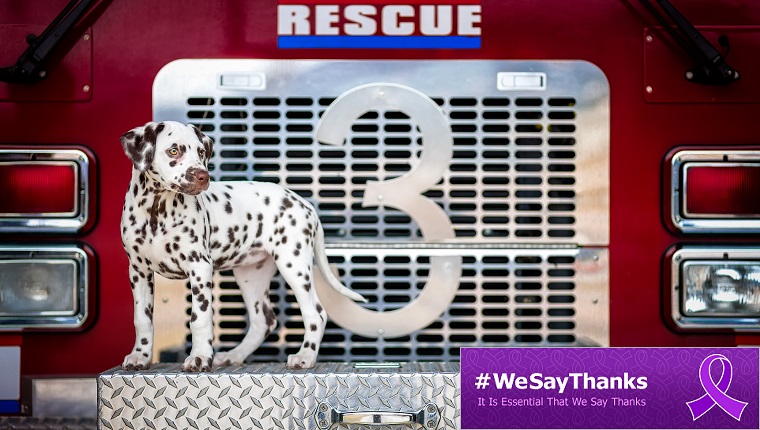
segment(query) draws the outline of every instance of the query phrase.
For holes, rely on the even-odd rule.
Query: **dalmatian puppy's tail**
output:
[[[314,252],[317,265],[323,276],[330,286],[343,295],[352,299],[352,300],[367,303],[367,299],[343,285],[336,277],[330,269],[328,259],[325,250],[324,233],[321,223],[318,223],[316,230],[314,248]]]

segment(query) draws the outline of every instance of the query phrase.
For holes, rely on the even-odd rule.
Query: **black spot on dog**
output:
[[[146,338],[142,338],[140,342],[141,342],[142,345],[147,345],[148,343],[148,339]]]
[[[232,214],[233,211],[232,208],[231,204],[228,200],[225,204],[224,208],[226,213],[228,214]]]
[[[192,322],[196,321],[197,317],[196,313],[194,312],[191,313],[191,317],[190,321]]]
[[[203,301],[200,307],[200,310],[204,312],[208,309],[209,304],[209,300],[203,300]]]
[[[275,325],[276,321],[276,317],[274,312],[271,307],[264,303],[263,308],[263,312],[265,317],[266,325],[271,328]]]
[[[311,324],[310,326],[310,330],[313,331],[317,331],[317,325],[315,324]]]

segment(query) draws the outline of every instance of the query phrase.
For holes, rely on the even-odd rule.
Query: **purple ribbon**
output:
[[[726,392],[731,384],[732,376],[732,366],[730,362],[724,355],[718,354],[713,354],[704,359],[700,366],[699,373],[700,382],[705,392],[701,397],[686,403],[692,414],[694,422],[710,410],[713,406],[717,405],[736,420],[739,421],[742,413],[748,403],[737,400],[727,395]],[[719,381],[716,384],[710,373],[710,366],[717,360],[721,362],[722,369]]]

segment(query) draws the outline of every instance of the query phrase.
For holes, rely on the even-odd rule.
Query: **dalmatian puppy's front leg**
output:
[[[195,257],[196,253],[194,251],[192,256],[201,260],[196,264],[191,265],[188,271],[192,294],[190,329],[192,337],[192,345],[190,354],[182,366],[182,370],[186,372],[209,372],[212,366],[213,352],[212,344],[213,340],[213,328],[211,303],[212,299],[212,285],[213,267],[208,257]]]
[[[131,263],[129,270],[130,281],[134,299],[134,311],[135,343],[131,353],[125,357],[122,366],[125,370],[141,370],[149,368],[152,358],[153,336],[153,319],[154,285],[153,272],[147,268]]]

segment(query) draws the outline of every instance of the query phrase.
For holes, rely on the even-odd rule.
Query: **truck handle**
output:
[[[338,411],[333,408],[326,402],[322,402],[318,406],[315,413],[315,418],[318,428],[325,430],[336,427],[340,424],[353,424],[371,426],[403,425],[415,428],[419,425],[424,429],[433,429],[437,428],[440,418],[440,414],[437,406],[433,403],[428,403],[417,411],[403,411],[399,412],[389,411]]]

